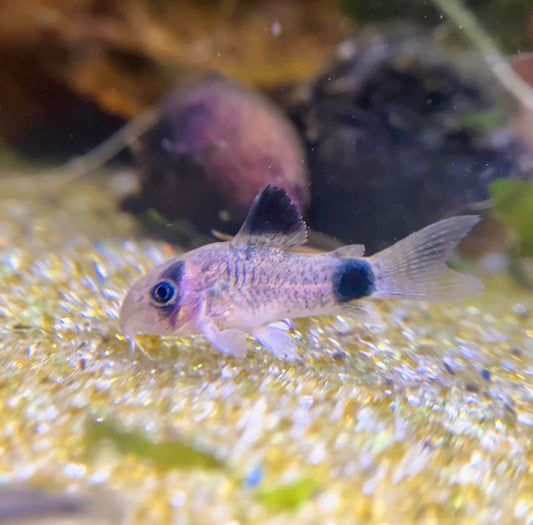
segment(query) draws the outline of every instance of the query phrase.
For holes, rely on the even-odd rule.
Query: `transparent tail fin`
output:
[[[458,216],[440,221],[412,234],[388,248],[374,255],[370,259],[375,271],[375,292],[372,298],[416,298],[428,301],[445,301],[463,298],[480,292],[484,286],[473,277],[460,274],[448,268],[446,262],[452,255],[459,242],[481,219],[477,216]]]

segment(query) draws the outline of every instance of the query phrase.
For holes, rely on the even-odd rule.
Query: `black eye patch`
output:
[[[183,261],[178,261],[172,264],[161,273],[160,278],[162,280],[167,279],[175,283],[179,288],[181,281],[184,271],[184,267],[185,265]]]
[[[185,269],[185,263],[182,261],[177,261],[164,270],[160,275],[160,279],[156,285],[151,289],[150,293],[153,305],[157,307],[159,311],[159,317],[162,319],[168,318],[171,325],[175,327],[181,306],[181,284]],[[174,297],[170,294],[174,291]],[[163,302],[164,298],[168,301]]]
[[[150,294],[155,303],[163,306],[175,301],[177,297],[177,287],[173,283],[168,280],[164,280],[157,283],[151,290]]]

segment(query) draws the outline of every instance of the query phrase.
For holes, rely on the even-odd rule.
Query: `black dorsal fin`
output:
[[[273,186],[267,186],[260,194],[255,197],[247,216],[242,226],[232,242],[234,245],[245,244],[259,244],[290,247],[304,244],[307,239],[307,226],[301,217],[298,209],[284,190]]]

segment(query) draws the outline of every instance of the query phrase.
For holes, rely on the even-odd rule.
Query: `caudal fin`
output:
[[[482,291],[483,285],[472,276],[466,276],[451,270],[446,264],[458,244],[481,219],[477,216],[459,216],[439,221],[412,234],[388,248],[370,257],[375,273],[375,289],[374,298],[416,298],[428,301],[446,301],[467,297]]]

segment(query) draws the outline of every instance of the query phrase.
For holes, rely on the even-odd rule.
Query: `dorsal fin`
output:
[[[267,186],[260,194],[255,197],[247,216],[242,226],[232,242],[234,245],[245,244],[259,244],[290,247],[304,244],[307,239],[307,226],[301,217],[298,209],[284,190],[273,186]]]
[[[233,236],[219,231],[214,229],[211,229],[211,234],[217,239],[221,241],[230,241],[235,237]]]
[[[310,245],[321,250],[326,251],[333,251],[344,246],[342,242],[327,234],[322,233],[315,230],[309,229],[308,232],[308,238],[307,240]]]
[[[331,253],[339,258],[356,258],[363,257],[365,253],[365,246],[360,244],[352,244],[354,245],[349,245],[338,248]]]

